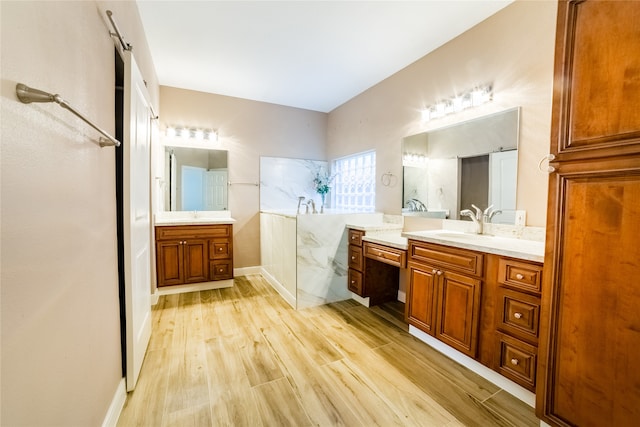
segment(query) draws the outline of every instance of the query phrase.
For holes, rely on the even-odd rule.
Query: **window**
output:
[[[336,175],[335,182],[335,190],[333,193],[333,206],[337,209],[344,209],[361,212],[371,212],[375,211],[375,197],[376,155],[374,150],[341,158],[334,161],[333,166],[333,171]]]

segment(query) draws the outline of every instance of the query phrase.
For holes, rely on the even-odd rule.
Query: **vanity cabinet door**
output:
[[[175,285],[184,283],[182,240],[176,240],[174,241],[166,241],[158,242],[156,247],[157,251],[157,262],[158,284],[160,286],[164,286]]]
[[[438,283],[438,298],[436,318],[437,326],[435,337],[470,357],[475,358],[477,351],[477,341],[479,320],[481,280],[447,271],[437,270],[436,274],[439,278]]]
[[[195,283],[207,281],[209,280],[208,273],[208,244],[207,240],[186,240],[183,245],[184,257],[184,283]]]
[[[426,266],[419,266],[409,264],[409,288],[407,294],[407,301],[405,309],[405,316],[408,323],[425,332],[431,335],[435,335],[436,306],[437,298],[436,292],[437,288],[437,269]]]

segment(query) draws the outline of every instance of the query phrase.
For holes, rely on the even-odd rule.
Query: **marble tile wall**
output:
[[[260,157],[260,210],[296,210],[299,196],[305,196],[305,201],[311,198],[314,200],[318,211],[321,203],[320,195],[315,192],[313,180],[319,170],[328,171],[328,162],[324,161],[270,157]]]
[[[369,213],[350,213],[348,214],[301,215],[297,216],[297,299],[296,308],[301,309],[343,300],[351,298],[351,292],[347,290],[348,255],[348,239],[346,225],[352,223],[370,223],[374,221],[382,222],[381,214]]]
[[[361,213],[301,215],[261,212],[261,250],[263,275],[291,306],[298,309],[321,305],[351,298],[351,294],[347,288],[347,273],[348,269],[347,256],[348,242],[346,225],[354,223],[382,223],[382,214],[370,213]]]

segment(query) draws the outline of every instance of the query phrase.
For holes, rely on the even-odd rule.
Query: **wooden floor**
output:
[[[409,335],[402,319],[402,305],[398,303],[369,309],[351,300],[299,311],[292,310],[260,275],[236,277],[234,288],[162,296],[153,311],[153,333],[137,387],[129,396],[119,420],[118,426],[431,426],[538,426],[533,409]]]

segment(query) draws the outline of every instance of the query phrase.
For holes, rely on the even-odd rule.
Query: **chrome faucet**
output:
[[[482,219],[484,224],[492,223],[491,222],[492,219],[495,215],[502,214],[502,211],[498,209],[499,210],[493,210],[493,205],[491,205],[484,210]]]
[[[309,199],[306,204],[306,212],[308,215],[309,211],[309,204],[311,204],[312,208],[312,212],[313,214],[317,214],[317,211],[315,206],[315,202],[313,199]]]
[[[300,208],[301,204],[305,199],[305,197],[304,196],[300,196],[298,197],[297,214],[300,214]]]
[[[483,234],[485,229],[485,224],[490,224],[493,217],[498,214],[502,214],[502,210],[493,210],[493,205],[491,205],[483,211],[479,208],[473,204],[471,205],[474,209],[475,213],[468,209],[462,210],[460,213],[461,216],[466,216],[470,217],[476,226],[476,234]]]
[[[460,215],[469,217],[474,223],[476,227],[476,234],[483,234],[483,212],[476,206],[472,204],[471,206],[475,209],[475,214],[469,209],[465,209],[460,211]]]
[[[410,207],[412,211],[426,212],[427,211],[427,207],[420,200],[416,199],[412,199],[407,202],[407,203]]]

